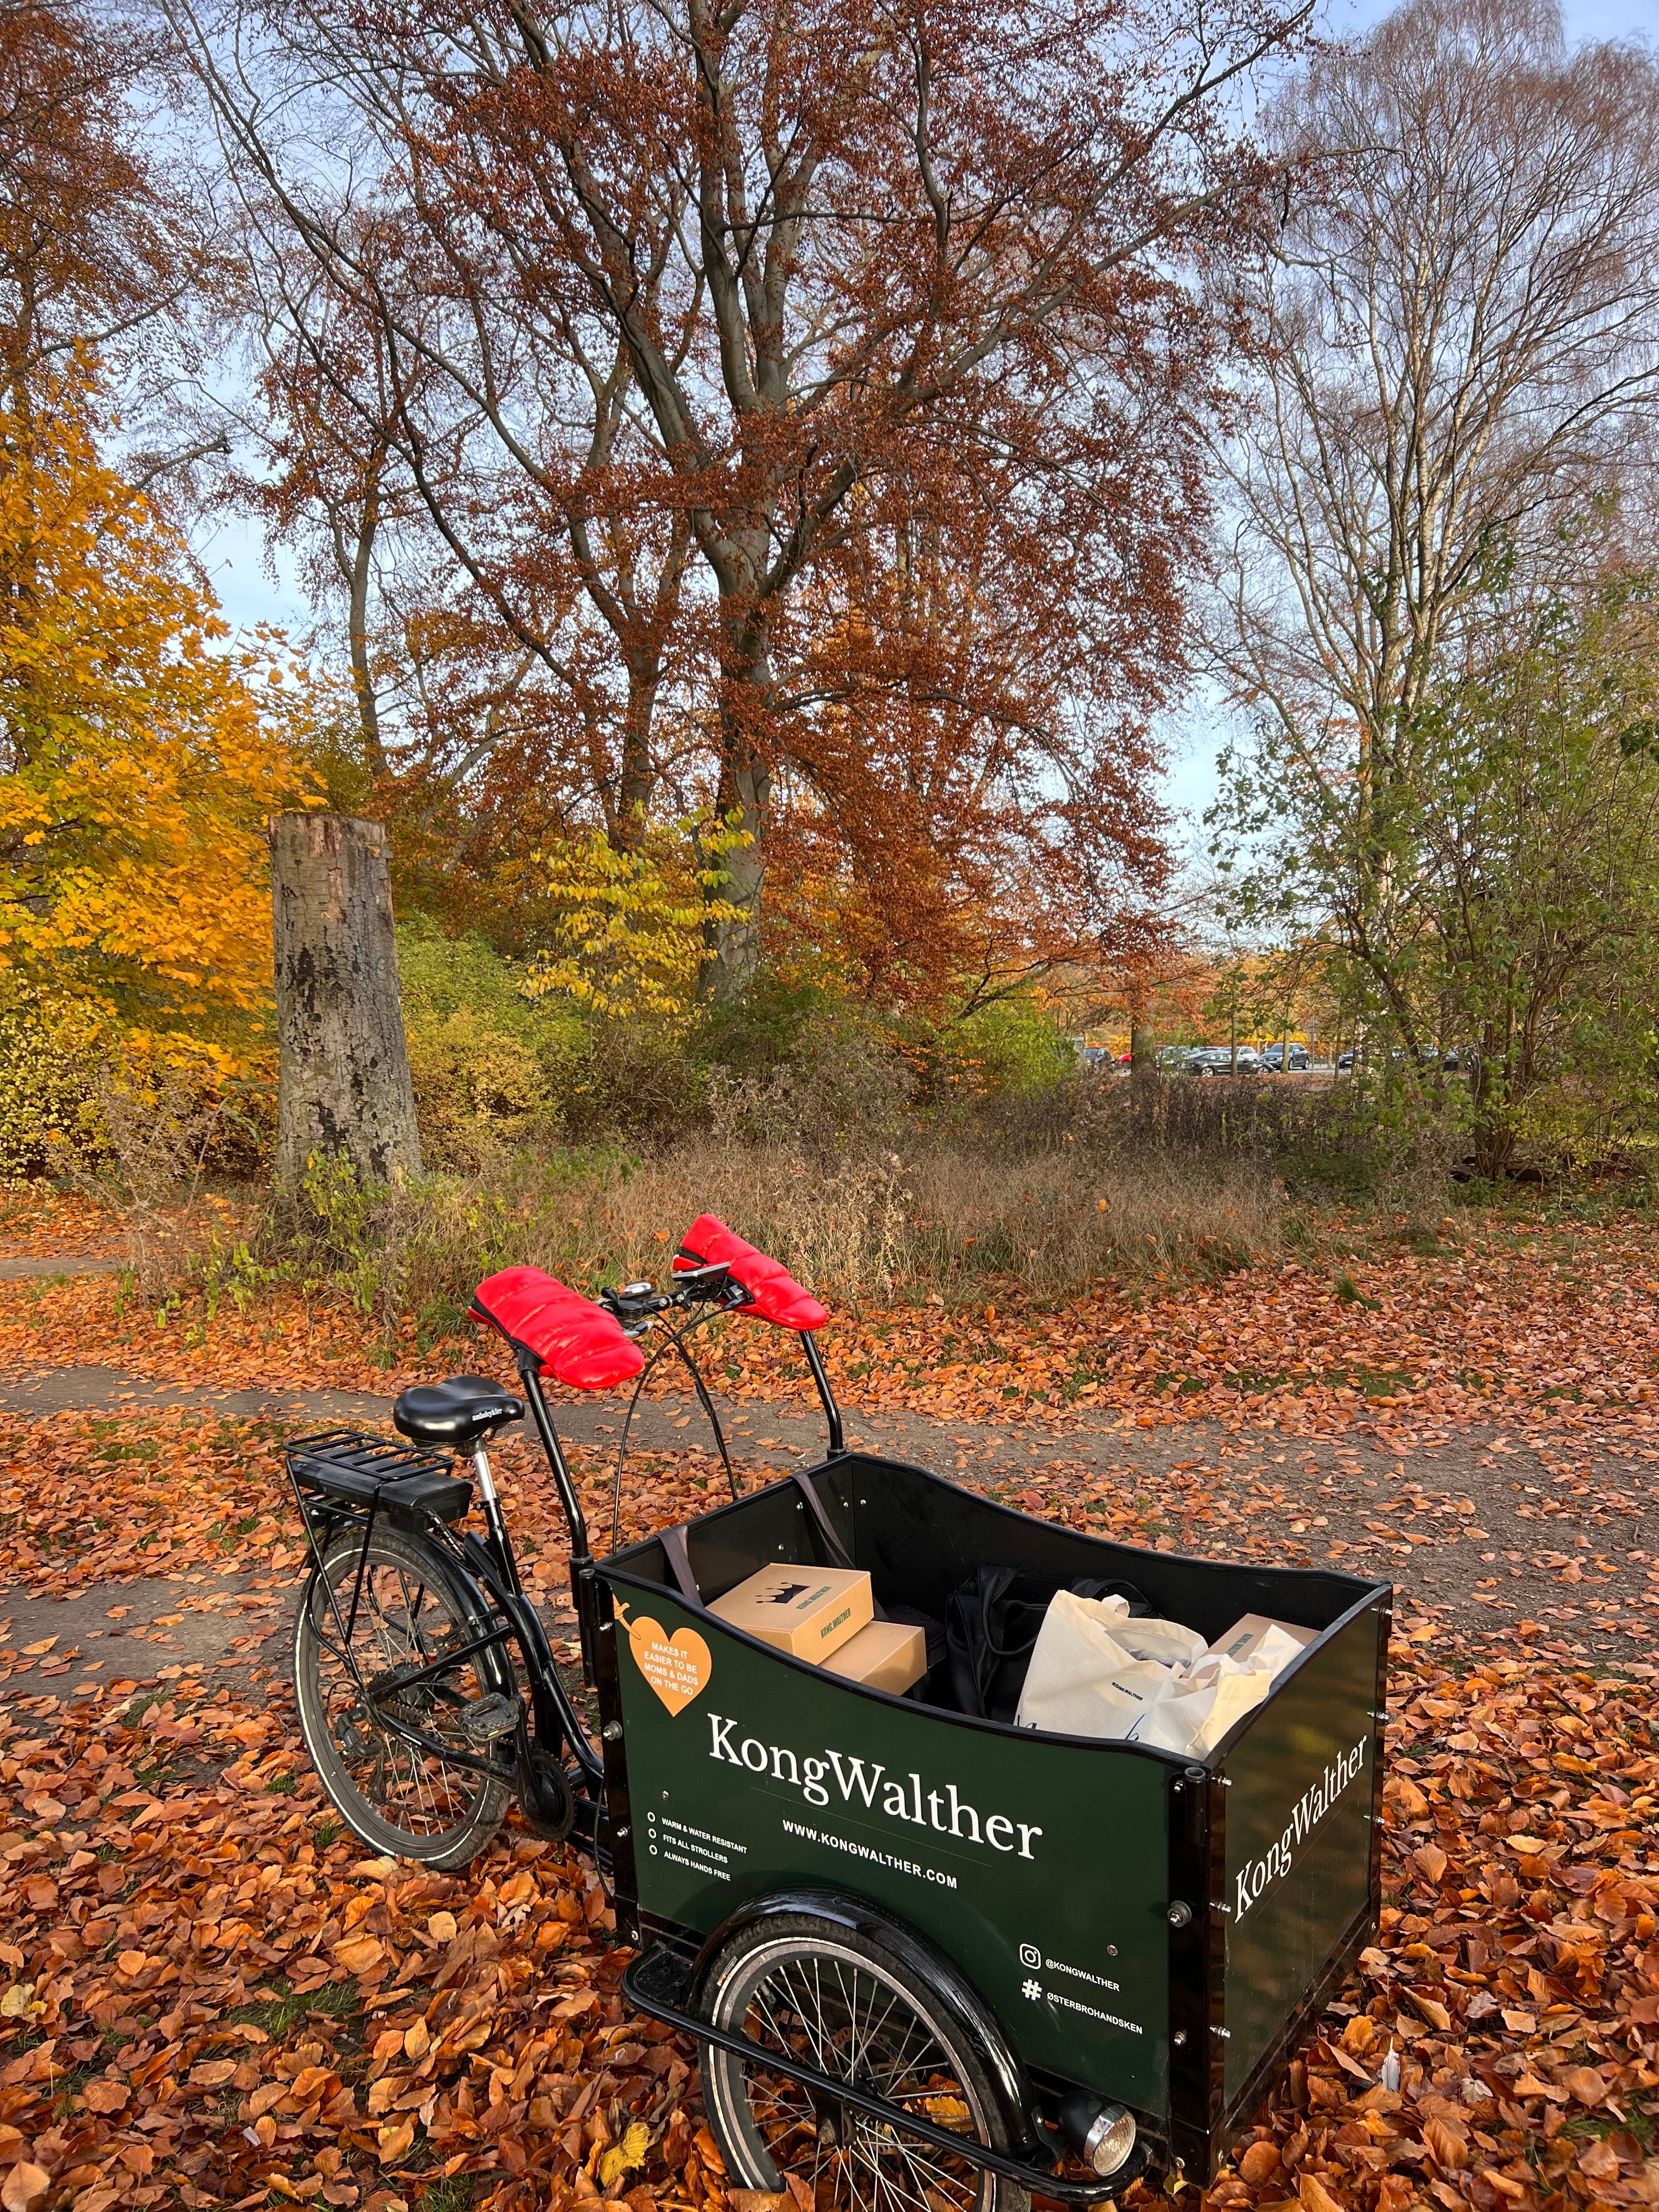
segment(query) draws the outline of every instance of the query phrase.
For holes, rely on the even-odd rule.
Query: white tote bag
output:
[[[1113,1626],[1111,1632],[1116,1640],[1134,1659],[1155,1661],[1166,1667],[1182,1668],[1198,1660],[1209,1650],[1203,1634],[1180,1623],[1160,1617],[1131,1617]]]
[[[1170,1681],[1167,1693],[1152,1708],[1135,1730],[1134,1741],[1195,1758],[1206,1756],[1242,1716],[1266,1699],[1276,1671],[1272,1659],[1263,1656],[1246,1663],[1212,1655]]]
[[[1138,1661],[1117,1641],[1116,1627],[1105,1625],[1122,1600],[1089,1601],[1062,1590],[1050,1602],[1032,1653],[1016,1718],[1018,1726],[1072,1735],[1126,1739],[1171,1686],[1170,1670],[1154,1662]]]

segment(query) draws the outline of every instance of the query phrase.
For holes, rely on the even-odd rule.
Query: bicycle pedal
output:
[[[519,1724],[520,1709],[516,1703],[497,1693],[488,1693],[461,1705],[456,1717],[463,1732],[471,1741],[490,1742],[514,1733]]]

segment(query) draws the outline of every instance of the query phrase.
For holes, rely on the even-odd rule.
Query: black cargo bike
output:
[[[703,1216],[662,1290],[635,1283],[587,1301],[535,1269],[513,1268],[480,1285],[473,1310],[512,1349],[520,1389],[476,1375],[404,1392],[393,1413],[402,1441],[343,1431],[291,1442],[285,1460],[311,1547],[293,1647],[301,1730],[331,1802],[366,1844],[440,1869],[463,1866],[489,1841],[514,1796],[532,1830],[590,1847],[612,1889],[619,1935],[637,1950],[622,1984],[635,2008],[697,2039],[708,2116],[735,2185],[792,2195],[803,2212],[1024,2212],[1032,2193],[1075,2205],[1103,2202],[1149,2167],[1208,2184],[1229,2143],[1376,1927],[1389,1588],[1340,1572],[1207,1560],[1120,1546],[1015,1512],[916,1467],[849,1449],[813,1332],[825,1311],[773,1261]],[[1250,1611],[1318,1632],[1297,1659],[1202,1762],[1136,1744],[1024,1731],[940,1705],[938,1669],[902,1698],[843,1680],[728,1626],[708,1604],[775,1561],[867,1569],[877,1603],[942,1619],[951,1592],[993,1561],[1056,1589],[1085,1577],[1132,1577],[1155,1610],[1214,1638]],[[654,1328],[714,1412],[683,1337],[718,1314],[757,1316],[799,1331],[830,1432],[822,1462],[596,1560],[543,1384],[609,1389],[648,1371],[638,1340]],[[572,1592],[599,1740],[585,1729],[521,1580],[488,1465],[486,1440],[529,1411],[569,1524]]]

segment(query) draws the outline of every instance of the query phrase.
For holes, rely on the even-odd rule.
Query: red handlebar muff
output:
[[[644,1355],[609,1311],[566,1286],[539,1268],[521,1266],[507,1268],[482,1282],[473,1295],[471,1316],[496,1330],[517,1351],[530,1353],[564,1387],[590,1390],[609,1389],[635,1376],[644,1366]]]
[[[680,1274],[707,1265],[724,1265],[730,1277],[749,1294],[744,1310],[775,1325],[805,1333],[815,1330],[829,1321],[828,1310],[791,1276],[782,1266],[735,1234],[714,1216],[704,1213],[693,1221],[673,1259],[674,1272]]]

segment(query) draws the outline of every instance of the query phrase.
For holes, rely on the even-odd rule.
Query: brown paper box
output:
[[[1278,1630],[1304,1647],[1316,1642],[1321,1632],[1265,1616],[1250,1613],[1243,1617],[1209,1646],[1209,1655],[1218,1655],[1247,1663],[1261,1644],[1265,1633],[1271,1629]]]
[[[872,1620],[823,1662],[823,1671],[898,1696],[908,1690],[927,1671],[926,1638],[921,1626]]]
[[[778,1564],[760,1571],[711,1603],[709,1610],[720,1619],[793,1656],[820,1662],[852,1639],[872,1619],[873,1603],[870,1576],[866,1571]]]

